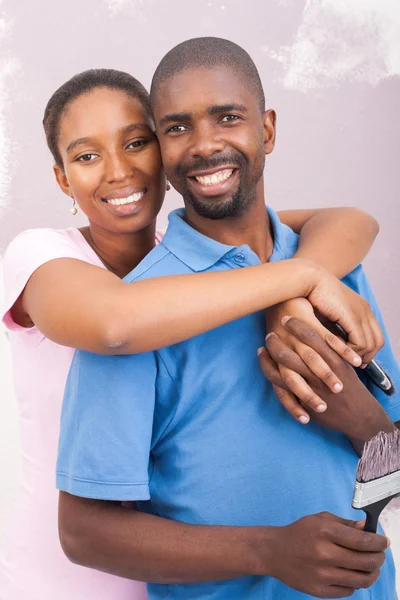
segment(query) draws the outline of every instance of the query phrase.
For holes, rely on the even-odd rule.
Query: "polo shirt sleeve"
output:
[[[395,393],[389,397],[366,377],[362,370],[358,370],[360,378],[369,390],[377,399],[382,405],[393,422],[400,421],[400,368],[393,349],[384,323],[383,318],[372,290],[364,271],[361,265],[343,279],[343,282],[366,299],[369,303],[373,312],[377,319],[380,325],[385,338],[385,345],[377,354],[375,359],[390,377],[394,385]]]
[[[149,479],[148,475],[155,399],[156,363],[154,352],[139,355],[103,356],[77,350],[68,376],[62,412],[57,471],[57,488],[71,494],[88,498],[119,501],[149,500]]]

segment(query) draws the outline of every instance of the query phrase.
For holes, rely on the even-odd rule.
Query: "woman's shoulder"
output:
[[[77,245],[79,230],[74,228],[64,229],[42,228],[35,228],[26,230],[25,230],[16,235],[9,244],[6,249],[6,255],[9,250],[19,246],[32,245],[36,246],[41,243],[46,244],[53,244],[69,242]]]
[[[55,258],[75,258],[98,265],[99,259],[78,229],[74,228],[62,229],[40,228],[26,230],[18,234],[10,243],[7,247],[4,256],[4,268],[11,264],[14,268],[16,262],[17,264],[34,262],[37,263],[46,262]]]

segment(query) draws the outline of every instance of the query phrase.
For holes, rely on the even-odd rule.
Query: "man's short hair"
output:
[[[153,76],[150,94],[151,104],[154,105],[159,86],[168,79],[188,69],[205,68],[211,69],[220,66],[226,66],[232,68],[241,78],[245,78],[257,99],[261,112],[265,112],[265,98],[262,83],[257,68],[248,53],[238,45],[228,40],[214,37],[202,37],[191,39],[181,43],[168,52],[160,62]]]

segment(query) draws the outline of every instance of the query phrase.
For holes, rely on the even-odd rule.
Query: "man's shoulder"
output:
[[[176,256],[161,242],[140,262],[138,266],[134,269],[124,278],[124,282],[129,283],[139,280],[158,277],[161,276],[187,273],[191,272],[190,268]]]

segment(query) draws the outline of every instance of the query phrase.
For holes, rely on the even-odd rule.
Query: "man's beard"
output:
[[[242,188],[241,182],[232,196],[223,201],[207,200],[200,199],[193,195],[191,191],[187,188],[183,191],[183,196],[185,201],[192,206],[194,210],[199,216],[213,220],[220,220],[231,217],[239,217],[246,213],[256,201],[256,189],[254,188],[250,191],[245,192]]]
[[[263,150],[260,151],[260,159],[254,167],[254,172],[249,174],[249,163],[247,157],[238,152],[229,155],[222,155],[217,157],[199,161],[194,165],[179,165],[177,169],[177,173],[179,180],[179,190],[185,201],[192,206],[194,210],[199,216],[213,220],[220,220],[231,217],[239,217],[245,214],[252,206],[256,202],[257,194],[257,185],[263,174],[265,160],[265,156]],[[236,164],[240,171],[241,176],[239,186],[230,197],[222,201],[211,199],[200,199],[195,196],[187,184],[186,174],[192,172],[206,170],[220,166],[222,167],[228,164],[232,166]]]

